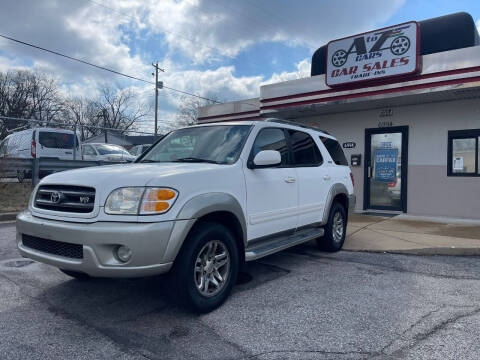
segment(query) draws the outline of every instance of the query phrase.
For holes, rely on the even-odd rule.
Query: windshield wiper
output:
[[[138,163],[156,163],[160,161],[148,159],[144,159],[143,161],[143,159]]]
[[[184,157],[186,158],[181,158],[173,160],[171,161],[174,162],[192,162],[192,163],[196,162],[203,163],[222,164],[223,163],[218,161],[205,159],[200,158],[190,157]]]

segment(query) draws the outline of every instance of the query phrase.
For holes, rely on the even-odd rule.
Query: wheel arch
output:
[[[328,193],[323,215],[322,222],[322,226],[328,222],[328,218],[332,205],[335,201],[339,201],[344,207],[347,214],[349,209],[349,194],[347,189],[345,185],[340,183],[335,183],[330,189]]]
[[[244,261],[245,250],[247,238],[246,222],[243,210],[239,202],[233,195],[225,193],[206,193],[194,197],[185,203],[176,218],[175,224],[172,230],[166,252],[164,257],[164,261],[169,262],[174,261],[189,235],[196,225],[206,221],[217,222],[225,226],[233,232],[238,248],[241,262]]]

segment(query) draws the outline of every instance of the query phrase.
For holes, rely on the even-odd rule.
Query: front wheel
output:
[[[177,256],[170,278],[170,283],[174,289],[177,299],[193,310],[202,313],[211,311],[221,305],[229,295],[236,281],[239,266],[238,251],[235,240],[232,234],[225,226],[216,223],[204,222],[195,227],[185,241],[183,248]]]
[[[344,243],[346,235],[347,219],[346,211],[344,207],[338,202],[336,202],[332,205],[327,223],[324,229],[325,232],[323,237],[317,239],[317,243],[320,249],[326,251],[330,252],[334,252],[339,251],[342,247]]]

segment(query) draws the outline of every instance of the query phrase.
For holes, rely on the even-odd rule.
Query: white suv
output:
[[[304,242],[316,239],[319,246],[326,251],[340,251],[345,238],[348,210],[355,205],[352,176],[341,148],[333,137],[316,129],[269,119],[264,121],[216,123],[185,128],[173,131],[155,144],[132,164],[92,167],[56,173],[43,179],[33,192],[28,210],[17,216],[17,238],[19,251],[22,255],[57,267],[70,276],[81,278],[92,276],[105,277],[128,277],[154,275],[168,272],[173,294],[196,311],[209,311],[220,305],[230,293],[242,264]]]

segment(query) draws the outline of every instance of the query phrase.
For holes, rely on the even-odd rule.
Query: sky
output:
[[[152,81],[153,61],[166,71],[159,76],[166,86],[222,101],[232,101],[259,96],[260,85],[310,76],[310,60],[314,51],[331,40],[412,20],[421,20],[460,11],[470,12],[480,30],[480,1],[476,0],[281,0],[27,0],[0,0],[0,34],[79,58],[124,73]],[[58,79],[62,92],[71,96],[94,96],[102,85],[131,87],[143,101],[153,104],[154,98],[153,85],[125,78],[0,38],[0,71],[19,69],[39,70],[55,75]],[[184,99],[179,93],[163,88],[159,95],[159,123],[162,129],[169,130],[176,125],[175,120],[178,108]],[[153,130],[153,112],[140,124],[141,130]]]

